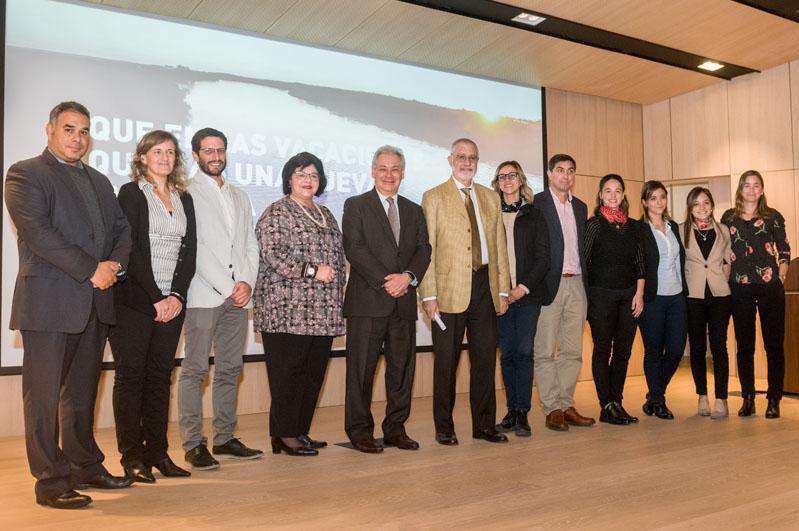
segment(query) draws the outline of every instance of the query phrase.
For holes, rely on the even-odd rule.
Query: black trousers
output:
[[[262,333],[271,400],[269,415],[270,435],[274,437],[295,437],[309,433],[314,412],[324,379],[333,339],[333,336],[312,336],[281,333]]]
[[[767,398],[781,400],[783,392],[785,365],[784,353],[785,303],[784,289],[781,282],[775,281],[767,285],[757,284],[742,285],[732,284],[731,307],[737,346],[737,363],[740,382],[743,396],[755,396],[754,378],[755,326],[756,311],[759,313],[763,340],[767,358],[768,384]]]
[[[372,392],[375,373],[380,352],[384,346],[385,362],[386,413],[382,425],[384,437],[393,437],[402,433],[411,408],[411,394],[416,362],[415,345],[415,322],[394,315],[387,317],[348,317],[347,322],[345,423],[345,430],[351,441],[374,437],[374,420],[371,412]]]
[[[96,443],[93,432],[94,410],[103,353],[108,327],[98,321],[93,311],[84,332],[74,334],[40,331],[21,331],[24,353],[22,373],[26,448],[31,473],[36,478],[35,493],[39,501],[67,492],[77,484],[88,481],[106,472],[102,463],[105,458]]]
[[[463,313],[442,313],[441,317],[447,328],[443,332],[436,323],[432,323],[432,337],[434,353],[433,398],[433,409],[436,432],[454,432],[453,412],[456,394],[456,376],[463,337],[466,330],[470,363],[470,401],[473,431],[493,428],[496,421],[495,375],[497,340],[497,318],[489,286],[488,267],[483,268],[472,275],[471,296],[469,305]]]
[[[594,348],[592,358],[592,372],[601,407],[613,401],[621,404],[628,366],[638,321],[633,315],[631,310],[632,300],[636,290],[636,285],[623,290],[589,287],[587,317],[590,325]]]
[[[730,303],[731,296],[715,297],[711,295],[703,299],[687,298],[688,332],[690,351],[691,368],[697,395],[707,395],[707,368],[706,363],[707,343],[709,339],[713,360],[715,395],[716,399],[726,399],[728,395],[729,364],[727,346],[727,331],[731,314]]]
[[[156,464],[167,456],[168,443],[167,434],[171,378],[176,352],[185,315],[185,308],[177,317],[166,323],[155,322],[153,317],[123,305],[117,305],[117,325],[111,328],[109,338],[115,362],[115,375],[113,393],[113,405],[118,446],[123,466],[141,462],[150,465]]]

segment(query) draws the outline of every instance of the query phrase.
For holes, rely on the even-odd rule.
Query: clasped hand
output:
[[[113,286],[118,280],[117,274],[121,269],[121,264],[113,261],[103,261],[98,263],[96,270],[90,279],[93,286],[98,289],[105,290]]]
[[[156,311],[155,321],[165,323],[170,321],[179,315],[183,308],[183,303],[176,297],[171,295],[153,304]]]
[[[383,287],[390,296],[394,298],[399,298],[407,293],[410,282],[411,282],[410,275],[406,273],[394,273],[394,274],[385,275]]]

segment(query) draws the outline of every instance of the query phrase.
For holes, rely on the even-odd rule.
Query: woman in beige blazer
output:
[[[730,298],[731,292],[728,281],[730,270],[730,229],[716,221],[713,215],[714,203],[711,192],[707,188],[695,187],[689,193],[686,200],[686,221],[679,226],[686,253],[685,274],[688,290],[687,300],[689,345],[692,372],[698,396],[698,415],[719,418],[728,416],[727,400],[728,378],[729,372],[727,347],[727,331],[730,318]],[[715,386],[715,404],[711,413],[707,390],[706,348],[708,335],[712,352]]]

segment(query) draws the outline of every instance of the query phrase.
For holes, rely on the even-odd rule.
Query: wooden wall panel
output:
[[[599,176],[603,175],[608,167],[608,148],[606,110],[605,99],[574,93],[567,93],[566,119],[568,130],[566,142],[567,152],[573,156],[577,163],[577,171],[581,174]]]
[[[608,155],[608,165],[603,174],[610,173],[616,173],[620,175],[626,180],[644,181],[642,106],[639,105],[612,100],[606,100],[606,112]]]
[[[729,83],[730,147],[732,175],[738,175],[747,169],[756,169],[762,172],[792,169],[794,160],[792,134],[789,69],[788,63],[757,74],[752,74],[738,78]]]
[[[793,246],[792,253],[795,256],[797,252],[796,244],[797,240],[797,220],[795,170],[772,172],[761,172],[765,182],[765,194],[767,198],[769,206],[777,209],[786,218],[787,232],[788,237]]]
[[[706,176],[725,175],[730,174],[730,152],[727,97],[727,83],[721,83],[676,97],[671,99],[671,126],[673,179],[683,179]]]
[[[793,143],[794,168],[799,168],[799,59],[790,63],[789,68],[791,92],[792,111],[791,109],[792,119]]]
[[[644,166],[645,180],[671,180],[673,173],[672,167],[671,140],[671,119],[670,100],[665,100],[661,102],[643,106],[642,111]]]

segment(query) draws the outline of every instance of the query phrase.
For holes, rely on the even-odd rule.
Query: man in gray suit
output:
[[[111,288],[125,269],[131,248],[130,229],[107,178],[80,161],[89,148],[90,117],[87,109],[77,102],[64,102],[52,109],[46,129],[49,144],[43,153],[37,157],[16,163],[9,169],[5,183],[6,205],[18,232],[19,267],[12,304],[10,327],[21,332],[24,354],[22,370],[26,448],[31,472],[36,478],[35,494],[38,504],[65,509],[82,507],[92,502],[89,496],[79,494],[73,488],[122,488],[131,485],[130,479],[111,476],[102,464],[104,456],[96,444],[93,433],[94,408],[103,353],[109,325],[116,324]]]
[[[411,394],[415,365],[415,323],[417,315],[416,287],[423,277],[429,265],[431,252],[424,215],[420,206],[399,195],[398,190],[404,174],[405,159],[402,150],[392,146],[382,146],[375,153],[372,164],[372,174],[375,181],[374,190],[346,200],[342,217],[343,242],[350,269],[344,304],[344,314],[347,318],[345,429],[354,447],[364,453],[380,453],[384,449],[374,438],[374,421],[371,413],[372,385],[380,351],[384,349],[386,364],[385,382],[387,406],[382,428],[385,444],[408,450],[419,449],[419,444],[407,435],[404,425],[410,413]]]

